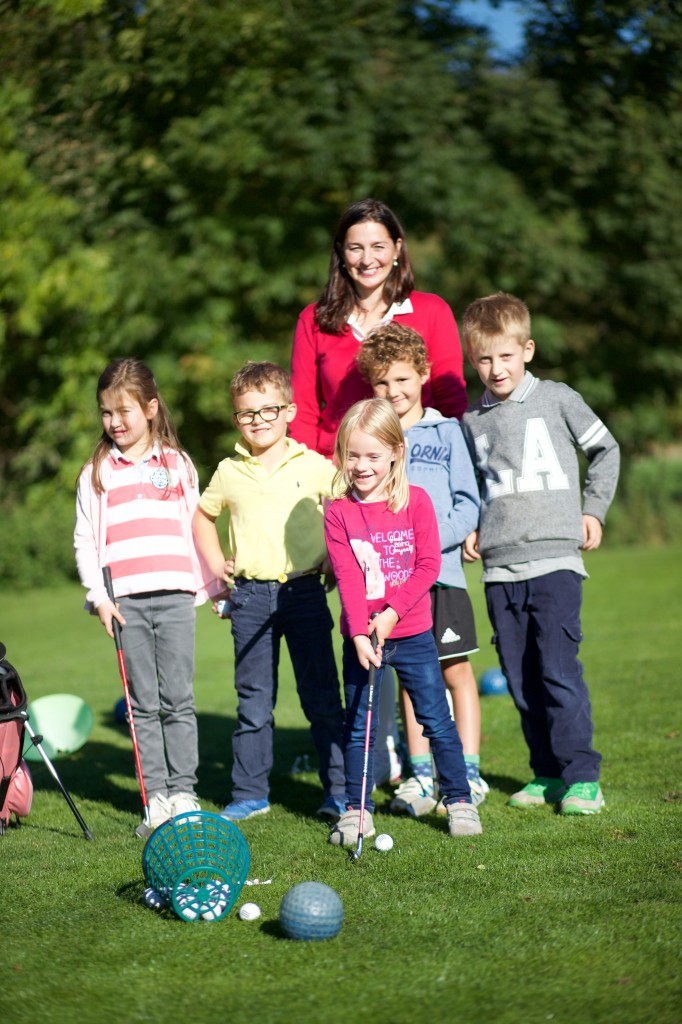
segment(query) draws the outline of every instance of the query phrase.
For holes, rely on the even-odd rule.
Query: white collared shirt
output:
[[[411,300],[409,297],[400,302],[394,302],[384,315],[382,319],[372,330],[381,325],[389,322],[396,316],[414,312]],[[348,318],[347,322],[357,340],[363,342],[367,336],[359,325],[357,315],[353,311]]]

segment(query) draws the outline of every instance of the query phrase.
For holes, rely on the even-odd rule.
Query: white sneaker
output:
[[[171,814],[174,817],[180,814],[196,812],[201,810],[200,804],[194,794],[187,792],[174,793],[170,795]]]
[[[151,797],[149,801],[149,821],[153,830],[172,817],[172,809],[171,802],[165,794],[159,793]]]
[[[436,807],[437,801],[434,795],[434,780],[430,777],[424,777],[420,779],[416,777],[410,777],[398,787],[390,804],[391,811],[395,813],[407,813],[416,818],[429,813]]]
[[[360,817],[360,809],[349,808],[341,815],[329,837],[329,842],[334,845],[348,846],[356,844],[358,840]],[[372,814],[365,809],[363,823],[363,838],[368,839],[375,835],[375,831]]]
[[[482,826],[477,808],[462,801],[446,805],[447,810],[449,835],[453,837],[477,835],[482,833]]]
[[[485,801],[486,796],[489,791],[489,785],[481,776],[477,779],[470,779],[468,780],[471,793],[472,803],[474,807],[478,807],[481,803]],[[436,809],[436,813],[444,816],[448,814],[442,798],[438,804]]]

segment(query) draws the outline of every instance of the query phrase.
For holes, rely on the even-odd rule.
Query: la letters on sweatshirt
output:
[[[481,494],[479,549],[485,567],[508,565],[543,558],[559,558],[578,555],[583,541],[582,514],[590,514],[603,523],[616,489],[619,470],[619,447],[614,437],[578,393],[562,383],[540,380],[528,372],[506,401],[498,401],[488,390],[463,416],[462,427],[478,477]],[[581,495],[578,450],[587,458],[588,467]]]

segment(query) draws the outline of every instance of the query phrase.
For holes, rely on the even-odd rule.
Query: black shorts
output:
[[[462,588],[435,586],[430,590],[433,620],[433,632],[437,647],[439,660],[446,660],[450,658],[467,656],[478,651],[473,608],[467,591]]]

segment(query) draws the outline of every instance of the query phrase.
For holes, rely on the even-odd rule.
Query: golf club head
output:
[[[149,806],[145,803],[143,807],[144,815],[144,819],[135,829],[135,835],[139,838],[146,840],[152,835],[154,829],[151,825],[150,818],[150,813]]]
[[[359,835],[356,848],[353,852],[351,859],[355,862],[359,859],[362,853],[363,841],[363,837]]]

